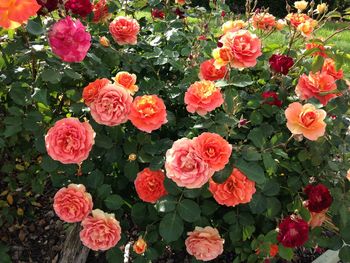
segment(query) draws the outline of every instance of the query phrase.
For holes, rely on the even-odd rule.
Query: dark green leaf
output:
[[[120,208],[124,203],[124,202],[123,198],[119,195],[115,194],[111,195],[109,195],[104,201],[105,204],[108,209],[112,210],[116,210]]]
[[[161,221],[159,225],[159,232],[160,234],[164,239],[167,243],[174,241],[176,241],[182,235],[184,228],[183,222],[181,218],[174,212],[166,215],[165,216]]]
[[[191,200],[187,199],[184,199],[178,204],[177,209],[177,210],[182,219],[183,219],[188,222],[193,222],[199,219],[200,217],[201,212],[200,208],[197,203]]]

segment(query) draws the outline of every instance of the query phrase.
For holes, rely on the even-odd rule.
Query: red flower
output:
[[[293,215],[282,220],[279,225],[279,230],[278,234],[277,239],[283,246],[291,248],[302,246],[308,239],[309,230],[308,229],[308,223],[301,218]]]
[[[324,210],[329,208],[332,203],[332,197],[327,187],[322,184],[319,184],[315,186],[310,184],[304,189],[304,193],[308,196],[308,199],[306,203],[306,207],[312,212],[320,212]]]
[[[288,56],[284,55],[273,54],[269,60],[271,70],[272,70],[277,73],[282,73],[283,75],[287,75],[289,71],[289,70],[294,64],[294,59]]]
[[[226,16],[226,12],[224,11],[221,12],[221,17],[225,17]]]
[[[185,14],[184,16],[185,13],[178,8],[175,9],[175,14],[181,19],[185,18]]]
[[[281,107],[283,102],[278,99],[278,94],[276,92],[272,91],[267,91],[262,93],[262,98],[264,99],[264,103],[267,104],[272,105],[276,105],[277,107]]]
[[[93,21],[94,23],[105,22],[109,17],[107,1],[105,0],[99,0],[98,2],[93,5],[93,9],[92,10],[94,14]]]
[[[79,16],[85,17],[92,12],[92,5],[90,1],[88,0],[68,0],[65,4],[65,8],[68,12],[69,9],[73,14],[81,15]]]
[[[165,18],[165,14],[164,11],[157,9],[152,9],[151,15],[154,20],[156,18],[163,19]]]
[[[41,15],[44,15],[53,11],[57,9],[58,8],[58,4],[59,0],[37,0],[37,3],[42,6],[37,13]]]
[[[199,78],[203,80],[209,80],[214,81],[219,80],[225,77],[227,71],[227,67],[225,66],[220,67],[222,68],[217,69],[214,65],[215,60],[214,59],[210,59],[201,63],[200,68]]]

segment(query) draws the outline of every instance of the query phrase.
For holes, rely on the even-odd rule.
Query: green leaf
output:
[[[54,160],[50,157],[46,155],[42,158],[41,167],[44,171],[49,172],[49,173],[54,171],[58,169],[59,164],[58,162]]]
[[[32,20],[29,20],[27,23],[27,27],[26,25],[27,30],[30,34],[38,36],[44,33],[45,32],[41,24]]]
[[[129,161],[125,164],[124,169],[124,174],[130,181],[134,181],[136,178],[139,171],[139,166],[137,161],[133,161],[129,162]]]
[[[215,172],[212,178],[216,183],[221,183],[225,182],[230,175],[231,175],[233,168],[231,164],[229,162],[223,169],[217,172]]]
[[[257,151],[255,147],[253,147],[247,146],[242,149],[242,155],[245,160],[250,161],[258,161],[262,159],[261,154]]]
[[[159,225],[159,232],[160,234],[164,239],[167,243],[174,241],[176,241],[182,235],[184,228],[183,222],[181,218],[174,212],[166,215],[164,217],[161,221]]]
[[[250,203],[249,204],[250,210],[251,208],[252,213],[256,214],[260,214],[264,212],[266,209],[266,198],[262,195],[259,193],[255,193]]]
[[[172,211],[175,210],[176,204],[177,204],[177,200],[172,196],[171,195],[167,195],[167,196],[160,198],[157,202],[155,206],[156,210],[159,212],[167,213]]]
[[[264,186],[262,190],[263,194],[267,196],[274,196],[278,195],[278,194],[280,190],[280,184],[274,179],[270,179],[272,180],[267,181]]]
[[[277,164],[275,160],[272,157],[271,153],[263,153],[262,155],[264,166],[267,172],[270,176],[276,173],[277,169]]]
[[[95,140],[96,147],[97,146],[106,149],[111,149],[113,147],[113,143],[112,139],[108,136],[101,133],[97,133]]]
[[[344,262],[350,262],[350,246],[344,246],[339,252],[339,258]]]
[[[43,81],[53,83],[51,84],[55,84],[59,83],[62,77],[60,73],[56,70],[49,68],[45,68],[41,74],[41,77]]]
[[[101,185],[102,185],[104,180],[104,176],[102,172],[99,170],[94,170],[89,174],[87,178],[87,182],[88,186],[94,189],[96,189]]]
[[[265,180],[266,180],[265,176],[264,171],[257,163],[249,162],[244,161],[243,159],[239,159],[236,163],[235,166],[242,172],[251,180],[255,181],[258,184],[264,184]]]
[[[293,249],[291,248],[287,248],[280,244],[279,247],[279,255],[284,259],[288,260],[288,261],[292,260],[294,256]]]
[[[250,139],[256,147],[261,148],[263,147],[266,142],[266,140],[264,136],[264,134],[260,128],[255,128],[251,130],[248,135],[248,139]]]
[[[187,199],[184,199],[178,204],[177,209],[177,210],[182,219],[183,219],[188,222],[193,222],[199,219],[200,217],[201,212],[200,208],[197,203],[191,200]]]
[[[313,73],[315,73],[321,70],[323,66],[324,62],[324,58],[322,56],[318,55],[314,60],[312,64],[312,67],[311,68]]]
[[[235,76],[232,85],[238,87],[243,88],[251,85],[255,83],[254,82],[249,75],[237,75],[239,76]]]
[[[119,195],[115,194],[111,195],[109,195],[104,201],[105,204],[108,209],[112,210],[116,210],[120,208],[124,203],[124,202],[123,198]]]
[[[255,226],[253,225],[248,225],[243,227],[242,235],[243,241],[245,241],[251,238],[252,235],[255,231]]]
[[[109,263],[120,263],[124,262],[124,257],[123,252],[117,247],[116,247],[109,249],[106,253],[106,258],[108,262]]]
[[[40,89],[36,88],[35,87],[32,97],[36,102],[40,102],[46,105],[48,105],[49,104],[47,98],[47,89],[43,88]]]

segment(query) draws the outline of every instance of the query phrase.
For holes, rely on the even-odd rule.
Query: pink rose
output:
[[[79,62],[83,61],[91,45],[91,35],[87,32],[82,24],[78,19],[74,21],[71,17],[67,16],[66,18],[60,20],[53,25],[49,33],[49,43],[52,49],[53,53],[60,57],[63,61],[68,62]]]
[[[132,98],[128,91],[120,85],[112,84],[107,84],[100,89],[94,101],[90,104],[91,114],[94,119],[97,123],[109,126],[115,126],[124,123],[128,120],[128,117],[132,103]]]
[[[92,128],[90,124],[86,122],[81,123],[77,118],[65,118],[56,122],[54,126],[50,128],[45,138],[45,142],[47,151],[49,156],[53,159],[59,161],[64,164],[70,164],[74,163],[78,164],[87,159],[88,155],[91,150],[94,143],[94,139],[95,133]]]
[[[115,218],[114,214],[105,213],[98,209],[92,210],[92,216],[89,216],[82,221],[81,225],[83,229],[81,230],[80,234],[80,238],[84,246],[96,251],[100,250],[104,251],[109,249],[113,247],[117,244],[121,237],[121,228],[119,222]]]
[[[192,140],[185,138],[175,141],[171,149],[166,152],[166,160],[165,165],[166,173],[167,177],[173,180],[178,186],[192,189],[193,188],[199,188],[203,186],[209,179],[213,174],[214,170],[210,169],[208,164],[201,157],[195,147],[195,144]]]
[[[217,229],[208,226],[203,228],[201,227],[195,227],[195,230],[193,232],[189,232],[186,240],[185,241],[186,249],[189,254],[193,256],[198,260],[209,261],[214,259],[223,253],[223,249],[224,239],[221,238],[219,233]]]
[[[61,220],[69,223],[78,222],[82,221],[91,212],[93,205],[91,194],[87,193],[84,185],[70,184],[67,188],[65,187],[62,188],[55,194],[53,207],[55,212]]]
[[[111,22],[109,26],[109,30],[111,34],[114,39],[118,44],[119,45],[136,45],[137,43],[137,36],[139,32],[140,28],[139,24],[138,24],[137,20],[131,18],[120,16],[115,19]]]

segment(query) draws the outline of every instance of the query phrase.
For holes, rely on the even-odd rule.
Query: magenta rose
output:
[[[293,58],[289,57],[290,56],[282,55],[275,54],[271,56],[269,60],[270,67],[274,72],[278,73],[282,73],[283,75],[287,75],[289,71],[290,68],[294,65],[294,61]]]

